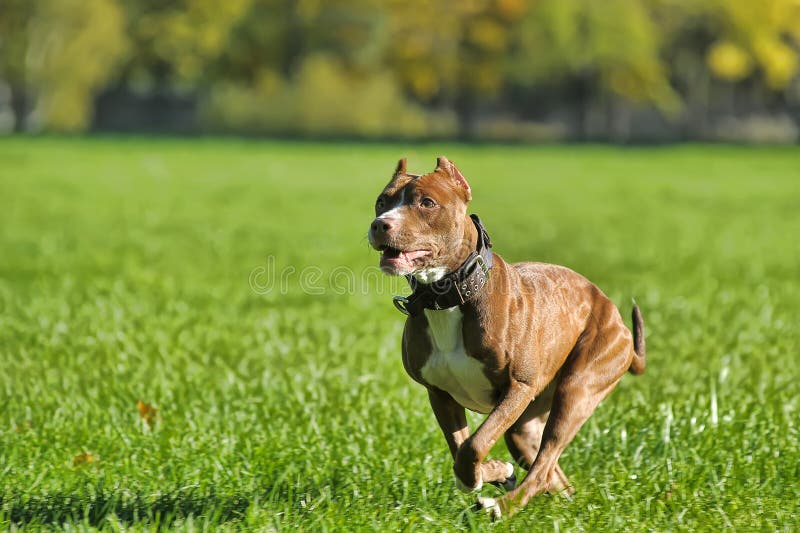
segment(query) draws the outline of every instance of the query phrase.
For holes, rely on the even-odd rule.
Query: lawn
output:
[[[796,530],[800,512],[800,149],[687,146],[650,148],[320,144],[225,140],[0,138],[0,528],[124,528],[433,531],[469,529],[564,531]],[[449,456],[422,389],[405,375],[400,358],[401,317],[389,300],[404,284],[374,274],[378,259],[365,240],[375,198],[401,156],[409,156],[409,171],[431,171],[439,154],[457,162],[474,190],[473,212],[481,214],[498,252],[508,260],[534,259],[568,265],[597,283],[629,317],[632,296],[642,308],[647,326],[648,369],[642,377],[626,376],[579,433],[560,463],[578,490],[573,499],[541,496],[513,519],[495,524],[468,511],[475,498],[455,490]],[[509,459],[501,443],[491,456]]]

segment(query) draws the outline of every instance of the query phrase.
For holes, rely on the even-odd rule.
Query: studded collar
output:
[[[469,216],[478,230],[478,240],[476,248],[458,268],[437,281],[430,284],[423,284],[419,282],[411,275],[406,276],[413,293],[407,297],[394,296],[394,305],[404,314],[415,316],[421,313],[425,309],[440,310],[462,305],[476,297],[487,282],[493,263],[493,257],[490,238],[477,215],[473,214]]]

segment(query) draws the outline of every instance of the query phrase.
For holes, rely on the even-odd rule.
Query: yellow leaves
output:
[[[377,72],[364,79],[349,76],[337,61],[330,56],[318,55],[310,57],[303,63],[294,84],[295,88],[291,95],[291,103],[297,108],[294,116],[298,126],[307,132],[321,132],[327,134],[336,134],[347,130],[363,135],[395,134],[412,131],[417,133],[425,130],[425,115],[417,108],[407,103],[389,72]]]
[[[772,89],[779,90],[785,88],[798,72],[798,56],[794,50],[779,40],[765,35],[761,35],[755,38],[752,43],[753,51],[752,55],[742,47],[729,41],[717,41],[709,50],[706,57],[706,62],[714,75],[725,80],[733,82],[739,81],[750,75],[756,67],[755,57],[767,84]]]
[[[295,8],[298,16],[307,23],[317,17],[322,7],[320,0],[297,0]]]
[[[505,49],[507,42],[508,33],[506,28],[499,23],[488,17],[478,17],[469,25],[468,32],[468,36],[471,42],[482,50],[496,52]]]
[[[420,63],[413,66],[408,69],[408,77],[407,82],[412,92],[417,96],[426,100],[431,98],[440,90],[440,82],[438,73],[429,65]]]
[[[795,48],[800,42],[800,0],[763,0],[759,2],[716,0],[713,14],[723,24],[719,39],[709,50],[706,57],[708,66],[717,77],[733,82],[741,80],[758,70],[769,88],[775,90],[785,89],[798,73],[798,53]]]
[[[285,83],[282,77],[278,73],[271,69],[262,68],[256,75],[253,86],[260,94],[267,96],[273,95],[278,93],[285,88]]]
[[[642,100],[644,96],[641,81],[634,75],[630,71],[622,69],[613,69],[608,76],[608,84],[612,91],[620,95],[635,101]]]
[[[798,57],[795,51],[779,40],[773,37],[763,37],[756,40],[754,44],[754,48],[755,54],[758,58],[763,70],[767,84],[774,89],[784,89],[794,77],[798,70]]]
[[[393,74],[385,69],[365,75],[350,74],[335,57],[319,54],[310,56],[301,64],[294,78],[282,81],[265,72],[254,86],[229,85],[212,93],[207,119],[234,129],[249,131],[288,131],[295,133],[339,135],[388,136],[438,135],[445,131],[450,131],[454,122],[448,114],[427,111],[409,102],[401,91]],[[430,91],[439,81],[442,73],[427,64],[429,70],[419,78],[431,84]]]
[[[714,75],[720,78],[730,81],[738,81],[748,76],[752,71],[754,66],[751,56],[743,49],[739,46],[729,41],[718,41],[711,46],[706,56],[706,63]]]
[[[664,70],[658,63],[650,62],[641,62],[643,63],[610,69],[602,79],[612,92],[633,102],[654,102],[662,112],[673,114],[679,111],[681,107],[680,99],[674,91],[669,87]]]
[[[90,452],[84,452],[73,457],[72,463],[73,467],[78,467],[98,462],[100,457]]]
[[[496,0],[496,9],[499,15],[507,20],[514,20],[519,18],[527,11],[528,3],[526,0]]]
[[[81,131],[90,125],[94,99],[103,88],[113,87],[116,74],[124,68],[123,85],[130,87],[164,81],[175,90],[198,96],[201,122],[236,129],[239,122],[264,131],[324,134],[367,134],[400,128],[396,121],[409,120],[418,133],[428,131],[427,109],[415,103],[435,103],[453,112],[457,94],[467,93],[493,98],[508,82],[528,87],[568,84],[570,79],[590,80],[591,91],[609,91],[635,102],[675,108],[684,86],[695,87],[694,74],[682,66],[702,61],[715,78],[734,83],[750,77],[762,90],[783,90],[797,77],[800,66],[800,0],[428,0],[419,3],[402,0],[296,0],[288,3],[271,0],[182,0],[174,2],[107,0],[12,0],[9,15],[0,17],[0,61],[7,82],[29,86],[35,124],[54,131]],[[223,108],[232,108],[231,113],[221,112],[214,122],[207,119]],[[713,44],[709,49],[700,47],[708,35]],[[374,107],[368,110],[358,104],[363,100]],[[253,109],[252,103],[260,103],[267,110]],[[332,58],[336,63],[318,61],[319,57]],[[208,94],[213,106],[202,100]]]
[[[137,402],[137,406],[140,418],[143,428],[148,431],[151,430],[160,423],[160,417],[158,408],[139,399]]]
[[[503,80],[502,72],[497,64],[486,61],[483,61],[463,66],[464,72],[464,76],[469,86],[479,93],[485,96],[490,96],[498,92],[502,86]]]
[[[210,60],[217,57],[224,49],[228,42],[231,29],[248,13],[253,0],[235,0],[220,2],[213,0],[186,0],[184,8],[156,10],[142,17],[140,23],[134,26],[134,32],[138,41],[150,48],[163,61],[172,65],[178,78],[184,81],[194,81],[203,75],[203,70]]]
[[[759,6],[769,21],[772,26],[780,28],[795,35],[795,38],[800,38],[800,0],[771,0],[771,1]]]
[[[50,129],[62,131],[79,131],[86,128],[90,120],[91,100],[95,92],[116,73],[116,69],[129,52],[129,43],[125,33],[125,14],[116,0],[48,0],[36,3],[36,11],[29,24],[29,48],[27,52],[27,66],[29,75],[40,88],[37,112],[44,125]]]

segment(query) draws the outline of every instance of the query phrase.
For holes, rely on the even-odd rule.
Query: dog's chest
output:
[[[427,383],[447,392],[462,406],[476,412],[489,413],[493,408],[493,388],[483,371],[483,364],[478,360],[468,356],[464,347],[462,329],[462,313],[458,307],[440,311],[424,310],[429,325],[428,332],[432,346],[432,352],[421,370],[422,376]]]

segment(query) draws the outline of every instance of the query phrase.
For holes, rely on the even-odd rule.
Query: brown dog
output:
[[[478,498],[478,505],[496,517],[512,515],[532,497],[545,492],[573,491],[558,463],[558,458],[586,420],[628,370],[639,375],[645,368],[644,322],[637,306],[633,307],[633,336],[626,328],[615,305],[592,283],[566,267],[532,262],[509,264],[491,250],[488,235],[477,217],[466,215],[472,191],[460,171],[444,157],[439,157],[435,171],[423,175],[407,174],[405,159],[400,160],[393,177],[378,198],[368,238],[372,246],[382,252],[380,264],[384,273],[407,276],[414,292],[407,298],[395,297],[395,303],[407,316],[402,345],[403,363],[410,376],[427,388],[431,405],[452,454],[457,485],[463,490],[477,491],[485,481],[513,489],[500,498]],[[496,460],[483,461],[501,435],[518,464],[529,472],[516,488],[512,465]],[[464,408],[489,415],[471,436]]]

